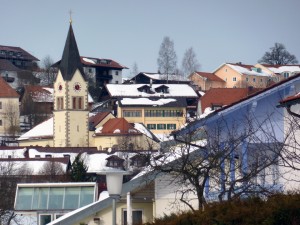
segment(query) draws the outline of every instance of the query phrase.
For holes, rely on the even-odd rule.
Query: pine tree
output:
[[[89,177],[88,179],[87,172],[88,168],[83,159],[81,154],[78,154],[74,160],[71,166],[70,175],[72,181],[75,182],[79,182],[88,181]]]

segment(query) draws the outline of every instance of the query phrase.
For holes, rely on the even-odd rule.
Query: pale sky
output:
[[[1,16],[0,25],[1,29],[0,38],[0,45],[16,46],[22,48],[41,60],[48,55],[55,61],[60,60],[67,35],[69,24],[69,11],[72,10],[73,27],[80,55],[99,58],[110,58],[130,68],[136,62],[140,71],[147,72],[157,72],[157,60],[159,48],[164,36],[168,36],[173,40],[178,59],[177,65],[180,69],[183,55],[186,49],[193,47],[201,67],[200,71],[212,72],[224,62],[241,62],[245,64],[255,64],[275,42],[283,43],[288,51],[296,56],[300,62],[300,0],[188,0],[50,0],[46,1],[28,0],[0,0]],[[130,70],[126,70],[124,74],[129,74]]]

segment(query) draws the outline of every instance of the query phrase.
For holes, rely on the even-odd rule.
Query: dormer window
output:
[[[165,85],[162,85],[156,88],[155,89],[156,92],[159,93],[169,93],[169,87]]]
[[[123,165],[124,159],[119,158],[118,156],[113,155],[107,158],[107,162],[106,166],[116,168],[123,168]]]
[[[150,94],[153,93],[150,87],[151,86],[145,85],[142,86],[138,88],[137,88],[139,92],[150,93]]]
[[[131,156],[131,161],[130,165],[133,166],[138,167],[142,167],[146,166],[149,161],[149,157],[146,155],[136,155],[132,157]]]

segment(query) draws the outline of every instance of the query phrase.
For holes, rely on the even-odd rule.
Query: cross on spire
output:
[[[72,10],[69,10],[70,18],[70,22],[69,20],[70,24],[72,24],[72,12],[73,14]]]

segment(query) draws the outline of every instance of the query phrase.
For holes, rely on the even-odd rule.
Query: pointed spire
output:
[[[84,74],[82,64],[81,62],[79,53],[71,23],[70,24],[70,25],[63,53],[59,68],[64,79],[65,80],[71,80],[77,68],[80,71],[84,79],[86,80],[86,78]]]

